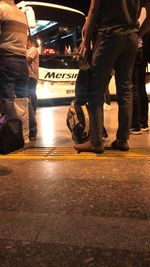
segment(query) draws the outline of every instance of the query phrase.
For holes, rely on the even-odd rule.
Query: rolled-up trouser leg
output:
[[[89,117],[90,127],[90,139],[91,143],[95,145],[99,145],[102,141],[103,133],[103,106],[97,106],[89,105],[88,108]]]

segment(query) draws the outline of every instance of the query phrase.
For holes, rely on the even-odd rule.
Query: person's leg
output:
[[[16,60],[14,57],[3,57],[1,58],[0,59],[0,101],[0,113],[5,114],[16,116],[16,113],[14,105],[15,91],[15,85],[18,68]]]
[[[122,52],[118,58],[115,64],[115,69],[116,85],[118,100],[119,109],[118,114],[118,128],[116,136],[117,139],[126,142],[129,138],[129,131],[131,123],[132,113],[132,86],[133,86],[132,82],[133,66],[134,68],[135,59],[137,51],[137,36],[136,34],[132,34],[123,38],[124,40],[124,48]]]
[[[18,75],[16,80],[15,89],[15,94],[17,98],[27,98],[28,96],[27,88],[28,84],[29,77],[28,68],[27,64],[26,59],[19,58],[18,61],[19,70],[18,71]]]
[[[31,103],[31,101],[29,101],[29,138],[30,140],[34,140],[36,139],[37,131],[37,123],[35,117],[35,113],[33,107]]]
[[[111,98],[109,90],[109,86],[107,86],[105,90],[104,99],[104,100],[107,105],[111,105]],[[111,75],[109,81],[109,83],[112,77]]]
[[[20,59],[20,74],[16,82],[15,93],[16,93],[16,97],[21,99],[22,98],[28,98],[28,92],[27,89],[29,76],[28,78],[28,68],[26,62],[27,61],[21,61]],[[29,139],[36,139],[37,131],[37,125],[35,117],[35,114],[31,103],[30,100],[28,105],[29,115]]]
[[[100,33],[98,33],[93,49],[92,54],[92,64],[93,70],[92,83],[91,90],[89,96],[89,108],[88,108],[90,120],[90,141],[93,153],[93,145],[96,146],[102,144],[103,136],[103,111],[104,95],[106,88],[108,85],[112,70],[115,63],[118,57],[122,50],[122,46],[124,46],[124,41],[123,43],[122,39],[120,44],[120,39],[105,37]],[[75,145],[75,149],[79,151],[90,151],[90,145],[85,143],[86,144],[81,144]],[[103,152],[102,148],[98,150],[101,150]],[[113,46],[113,51],[112,49]]]
[[[90,90],[89,111],[89,116],[94,118],[92,119],[94,120],[90,120],[90,130],[91,142],[95,142],[97,141],[92,138],[95,136],[99,137],[99,142],[102,142],[103,136],[103,121],[104,123],[103,114],[104,95],[110,81],[111,74],[115,63],[118,56],[121,52],[122,46],[117,43],[115,38],[106,37],[99,33],[98,32],[97,37],[93,48],[92,57],[93,75],[91,91]],[[100,124],[96,128],[96,123]],[[112,51],[112,47],[114,48]],[[96,130],[96,133],[92,133],[95,132]]]
[[[32,107],[33,105],[34,112],[36,112],[37,106],[37,97],[36,92],[37,80],[33,78],[29,78],[28,85],[28,94],[31,101]]]
[[[142,59],[142,51],[140,50],[139,49],[137,54],[133,70],[133,74],[132,78],[133,84],[132,90],[133,96],[133,105],[132,116],[132,120],[130,129],[130,133],[133,134],[139,134],[141,133],[140,118],[140,104],[139,87],[139,66]]]
[[[146,130],[150,129],[148,127],[148,96],[146,90],[145,82],[146,78],[146,67],[147,65],[145,60],[143,57],[143,60],[140,65],[139,68],[139,87],[140,103],[140,108],[141,106],[140,113],[140,121],[142,130]]]
[[[86,142],[82,144],[75,144],[74,147],[79,152],[90,152],[99,153],[99,154],[104,152],[104,146],[99,133],[100,133],[101,129],[100,121],[103,121],[102,115],[102,111],[100,106],[99,106],[96,108],[92,106],[87,105],[87,109],[89,114],[89,123],[90,127],[89,132],[89,141]]]
[[[102,139],[100,135],[101,131],[101,125],[103,125],[103,108],[100,106],[94,107],[96,106],[89,105],[88,108],[89,118],[90,128],[89,139],[93,145],[97,146],[102,142],[103,138]],[[103,134],[102,135],[103,137]]]

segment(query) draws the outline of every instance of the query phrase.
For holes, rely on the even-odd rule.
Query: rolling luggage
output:
[[[23,147],[24,145],[24,141],[22,129],[22,123],[20,119],[14,116],[10,115],[0,115],[0,154],[7,154]]]

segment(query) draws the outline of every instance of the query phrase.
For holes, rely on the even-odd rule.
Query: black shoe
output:
[[[130,130],[130,134],[137,135],[142,134],[141,128],[131,128]]]
[[[103,153],[104,151],[104,146],[102,141],[99,145],[94,145],[89,141],[86,142],[82,144],[75,144],[74,146],[75,150],[77,150],[79,152],[93,152],[99,154]]]
[[[113,141],[111,145],[113,149],[124,151],[128,151],[129,150],[129,146],[127,141],[126,140],[122,140],[116,139],[118,140]]]

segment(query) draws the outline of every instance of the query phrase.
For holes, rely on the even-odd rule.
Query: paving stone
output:
[[[8,212],[0,212],[0,239],[21,240],[34,241],[44,223],[47,220],[48,216],[47,214],[40,214],[28,213]]]

